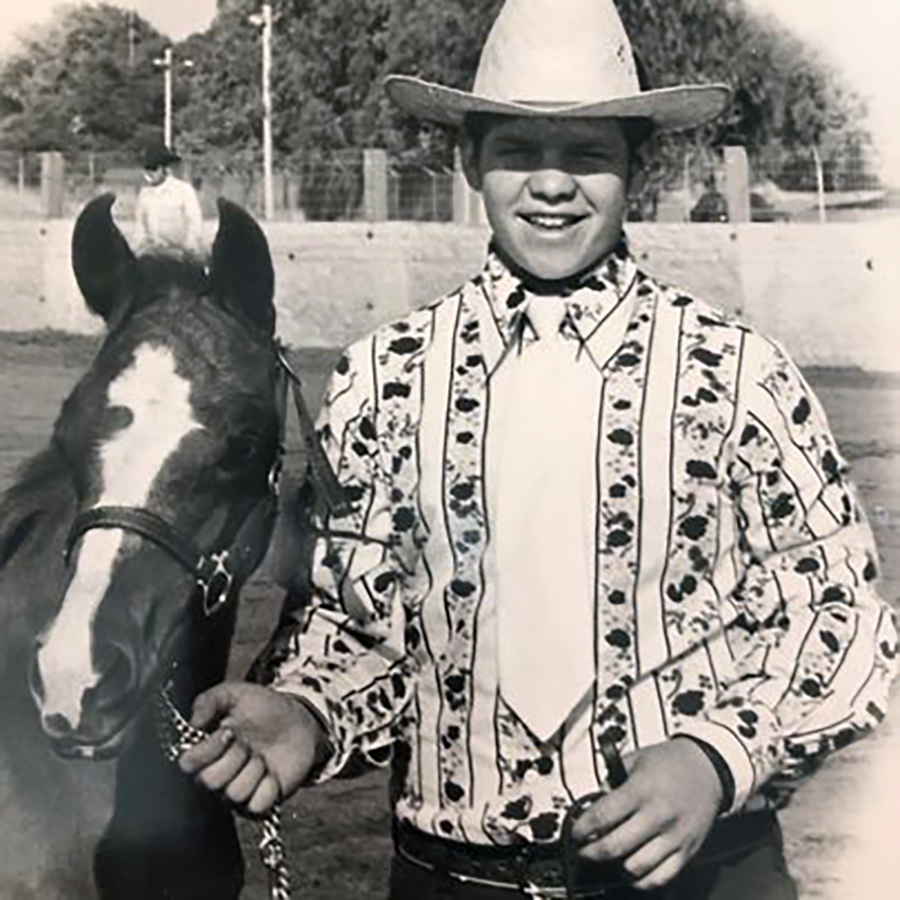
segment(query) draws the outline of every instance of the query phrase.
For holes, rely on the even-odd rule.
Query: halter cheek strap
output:
[[[299,424],[299,430],[305,453],[307,470],[316,491],[332,515],[339,516],[345,515],[350,511],[349,506],[332,467],[318,439],[313,420],[303,396],[301,379],[292,366],[287,356],[286,348],[279,342],[276,346],[276,353],[279,364],[280,377],[284,379],[284,387],[277,390],[277,396],[281,398],[280,420],[282,424],[281,444],[283,452],[286,396],[289,383]]]

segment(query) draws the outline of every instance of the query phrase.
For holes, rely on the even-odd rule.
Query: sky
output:
[[[900,115],[895,94],[900,84],[900,53],[896,47],[900,32],[900,0],[744,0],[752,9],[770,13],[799,36],[821,49],[860,94],[869,102],[871,113],[870,125],[884,163],[884,174],[895,183],[900,184]],[[215,13],[216,0],[120,0],[119,5],[137,10],[161,31],[176,40],[207,27]],[[47,20],[59,0],[28,0],[24,2],[5,2],[0,13],[0,53],[13,46],[13,35],[27,26]]]
[[[204,30],[212,20],[216,6],[216,0],[106,0],[113,5],[136,10],[159,30],[177,41],[194,32]],[[40,23],[48,19],[55,8],[61,5],[83,5],[86,0],[15,0],[1,4],[5,7],[0,12],[0,53],[14,44],[14,34],[31,25]]]

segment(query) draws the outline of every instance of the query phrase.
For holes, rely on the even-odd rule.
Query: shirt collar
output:
[[[562,337],[577,341],[585,349],[605,322],[629,294],[637,278],[637,269],[624,236],[614,249],[590,269],[561,282],[541,282],[530,278],[510,265],[493,244],[490,248],[481,279],[483,291],[504,347],[501,356],[489,367],[492,372],[512,349],[520,349],[540,339],[539,330],[527,315],[533,303],[552,301],[558,306],[560,321],[558,332]]]

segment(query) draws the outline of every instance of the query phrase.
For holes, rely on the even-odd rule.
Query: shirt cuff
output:
[[[685,737],[694,739],[698,744],[705,744],[715,751],[730,774],[733,786],[731,801],[719,814],[728,815],[740,810],[746,803],[756,786],[756,774],[747,748],[731,730],[714,722],[698,720],[683,725],[673,737]]]

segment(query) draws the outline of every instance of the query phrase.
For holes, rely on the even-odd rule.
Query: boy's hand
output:
[[[624,760],[629,773],[628,781],[590,806],[576,821],[572,830],[573,840],[582,845],[579,852],[591,860],[621,860],[627,872],[635,878],[635,886],[643,891],[662,887],[674,878],[703,843],[716,817],[722,798],[722,786],[718,775],[703,751],[689,739],[673,739],[629,755]]]
[[[264,815],[281,799],[288,797],[303,783],[316,761],[318,751],[324,743],[325,736],[318,720],[297,700],[266,687],[240,682],[225,682],[196,697],[191,724],[200,729],[216,728],[207,738],[184,752],[179,759],[179,766],[185,773],[194,775],[207,789],[224,794],[229,800],[250,815]]]

